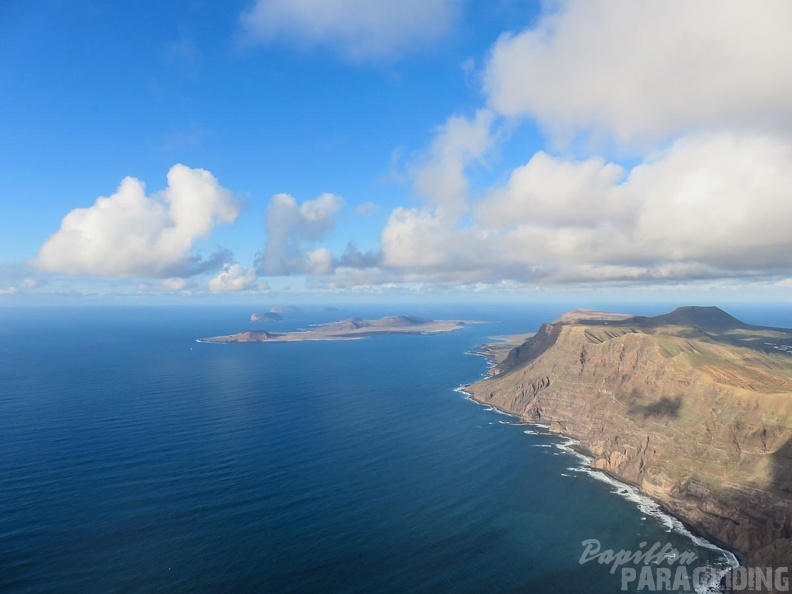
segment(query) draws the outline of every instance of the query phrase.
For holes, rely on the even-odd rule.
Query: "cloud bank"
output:
[[[256,289],[265,291],[267,287],[265,283],[257,283],[255,271],[250,268],[246,268],[238,264],[226,264],[220,272],[209,281],[208,285],[208,289],[213,292],[231,292],[246,291]]]
[[[313,200],[306,200],[300,205],[293,196],[286,194],[278,194],[272,197],[268,206],[264,222],[267,238],[264,250],[257,258],[256,269],[262,274],[278,276],[297,273],[320,274],[328,274],[332,271],[333,255],[325,248],[310,249],[312,245],[326,236],[335,226],[334,216],[343,204],[343,200],[334,194],[326,193]]]
[[[132,177],[125,178],[112,196],[98,198],[92,207],[74,209],[63,218],[60,229],[43,244],[32,264],[42,272],[111,277],[175,277],[188,276],[222,266],[229,255],[221,251],[206,261],[193,254],[193,247],[198,240],[207,238],[215,226],[234,222],[239,212],[239,205],[230,191],[222,187],[210,172],[177,164],[167,173],[168,187],[147,197],[144,183]]]
[[[477,111],[474,117],[452,116],[438,130],[430,148],[412,172],[417,193],[423,197],[431,204],[450,216],[462,215],[467,209],[469,196],[469,183],[467,171],[471,165],[482,162],[488,150],[492,148],[495,140],[492,130],[494,114],[488,110],[482,109]]]
[[[217,225],[233,222],[239,210],[232,196],[210,173],[177,165],[168,173],[168,189],[147,197],[142,182],[127,177],[114,195],[65,216],[60,230],[42,246],[35,263],[43,271],[102,276],[183,277],[201,270],[218,273],[207,282],[211,291],[243,291],[263,287],[257,276],[307,275],[310,287],[357,289],[463,284],[477,290],[485,285],[649,283],[738,278],[785,284],[792,274],[792,101],[792,49],[786,27],[792,20],[792,2],[772,0],[757,4],[734,0],[713,4],[686,0],[556,0],[528,29],[498,38],[483,65],[483,104],[470,115],[453,114],[436,130],[433,142],[412,161],[409,174],[418,205],[394,207],[380,235],[379,249],[362,252],[352,240],[338,255],[323,244],[335,230],[335,218],[345,201],[331,193],[301,202],[287,193],[270,198],[264,222],[267,240],[252,269],[231,262],[230,254],[220,252],[205,261],[193,256],[194,245]],[[330,47],[355,60],[387,58],[437,37],[453,19],[458,7],[452,0],[386,2],[379,0],[260,0],[241,18],[249,38],[265,43],[280,38],[306,46]],[[540,127],[557,150],[525,154],[519,165],[486,190],[473,192],[472,177],[498,153],[507,129],[527,121]],[[635,157],[629,166],[591,147]],[[370,216],[376,207],[368,202],[356,208],[360,216]]]
[[[504,35],[495,43],[482,73],[486,103],[473,117],[453,116],[439,129],[425,162],[412,172],[416,192],[426,199],[422,207],[394,209],[381,236],[382,258],[366,270],[339,269],[329,282],[335,286],[394,282],[461,283],[641,283],[723,278],[781,278],[792,275],[792,233],[792,102],[792,49],[784,26],[792,17],[792,4],[773,0],[759,6],[737,1],[719,3],[717,11],[708,3],[683,1],[571,0],[549,3],[542,18],[521,33]],[[582,137],[643,155],[638,164],[629,168],[583,149],[581,155],[557,156],[540,150],[511,172],[507,180],[474,197],[469,196],[471,168],[499,146],[498,130],[516,120],[532,119],[558,143]]]
[[[526,164],[514,170],[507,184],[475,202],[471,224],[461,225],[431,209],[395,209],[382,235],[383,263],[404,278],[456,282],[490,282],[502,280],[566,282],[639,281],[789,274],[792,268],[788,255],[792,249],[792,237],[788,232],[792,214],[792,143],[771,136],[722,133],[683,138],[655,158],[626,171],[621,166],[595,158],[572,161],[537,152]]]
[[[759,3],[731,0],[716,3],[685,0],[572,0],[553,3],[554,9],[543,16],[536,25],[515,35],[503,35],[494,46],[484,73],[484,86],[490,106],[504,116],[525,116],[535,118],[552,133],[563,138],[579,133],[600,135],[624,145],[643,146],[699,130],[723,125],[792,130],[792,47],[789,42],[788,23],[792,22],[792,4],[784,0],[769,0]]]

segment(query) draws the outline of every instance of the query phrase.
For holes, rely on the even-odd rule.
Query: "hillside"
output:
[[[754,565],[786,565],[792,557],[792,331],[747,325],[719,309],[687,307],[653,318],[575,311],[541,327],[535,335],[511,351],[490,377],[468,387],[474,398],[530,421],[549,424],[553,431],[576,437],[594,459],[593,466],[634,484],[691,525],[740,552]]]

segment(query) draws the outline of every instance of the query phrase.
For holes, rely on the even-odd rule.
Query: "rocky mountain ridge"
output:
[[[652,318],[593,312],[571,312],[551,323],[543,324],[537,333],[512,350],[493,371],[493,375],[467,388],[474,398],[529,421],[548,424],[552,431],[576,438],[594,460],[592,466],[638,487],[688,524],[743,555],[750,565],[788,566],[792,557],[792,356],[782,349],[792,345],[792,331],[747,325],[717,308],[683,308]]]

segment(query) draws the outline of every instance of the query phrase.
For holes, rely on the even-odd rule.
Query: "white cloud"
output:
[[[792,4],[771,0],[759,7],[735,1],[712,4],[677,0],[563,0],[546,4],[547,11],[528,31],[498,39],[486,64],[484,78],[487,105],[470,117],[454,115],[438,128],[431,146],[408,168],[416,191],[426,202],[419,208],[395,208],[380,236],[381,251],[362,254],[353,245],[338,259],[326,249],[307,245],[332,229],[332,212],[314,234],[305,232],[296,200],[287,196],[270,204],[270,238],[261,269],[280,274],[296,272],[320,276],[327,287],[438,283],[504,287],[504,283],[682,282],[717,278],[779,278],[792,274],[792,234],[792,102],[792,46],[787,42],[786,23],[792,22]],[[630,169],[600,157],[563,158],[540,151],[512,172],[506,183],[472,199],[470,177],[495,152],[512,116],[532,117],[559,138],[602,137],[626,148],[649,147],[655,151]]]
[[[789,268],[792,236],[789,231],[792,220],[792,141],[761,135],[720,134],[679,140],[663,159],[634,168],[627,185],[631,200],[642,200],[643,205],[637,217],[633,238],[649,256],[658,257],[662,254],[674,261],[700,260],[725,269],[748,269],[767,270],[776,267]]]
[[[438,130],[430,148],[423,160],[412,172],[417,192],[431,204],[442,210],[448,215],[460,215],[466,210],[469,190],[469,184],[466,170],[474,163],[480,163],[493,144],[494,138],[492,130],[494,113],[483,109],[476,112],[475,117],[452,116]]]
[[[343,199],[327,192],[314,200],[306,200],[300,205],[293,196],[286,194],[278,194],[272,197],[268,206],[264,222],[267,235],[265,249],[257,259],[257,268],[260,273],[271,275],[283,275],[300,272],[309,272],[313,270],[326,270],[327,254],[319,250],[309,251],[307,246],[325,237],[335,226],[334,216],[343,204]]]
[[[255,271],[251,268],[246,268],[238,264],[226,264],[220,272],[208,282],[208,286],[209,290],[215,292],[231,292],[251,290],[257,288],[266,289],[266,285],[258,287],[256,283],[256,276]]]
[[[578,162],[559,159],[538,151],[527,164],[514,170],[505,188],[497,190],[476,208],[478,218],[491,227],[498,229],[510,227],[519,222],[529,221],[536,225],[548,224],[554,228],[560,225],[587,226],[602,218],[617,218],[629,213],[632,207],[620,195],[612,193],[612,188],[624,175],[623,168],[617,165],[606,163],[600,158],[593,158]]]
[[[475,246],[485,244],[485,238],[476,237],[475,233],[467,228],[455,229],[452,222],[440,213],[419,209],[408,209],[400,207],[394,210],[381,236],[381,242],[383,250],[383,265],[406,272],[418,273],[422,272],[439,273],[446,269],[458,271],[470,266],[477,254],[485,255],[476,250]]]
[[[307,261],[306,272],[313,275],[322,275],[329,274],[333,268],[333,254],[326,248],[322,247],[308,252],[306,256]]]
[[[16,287],[9,287],[1,289],[0,290],[0,296],[15,294],[18,290]]]
[[[32,289],[37,287],[39,283],[36,279],[30,278],[26,278],[21,281],[19,286],[23,289]]]
[[[423,208],[395,208],[381,236],[382,256],[369,270],[337,269],[335,283],[437,282],[442,283],[561,283],[682,281],[711,278],[766,278],[790,275],[792,240],[792,110],[792,46],[788,44],[785,23],[792,21],[792,5],[772,0],[760,7],[738,2],[721,2],[716,10],[706,3],[681,1],[565,0],[550,4],[535,26],[519,34],[503,36],[494,46],[483,74],[488,105],[472,118],[453,116],[440,128],[422,164],[412,170],[416,190],[427,200]],[[496,149],[505,116],[530,116],[563,140],[580,134],[611,139],[627,147],[650,146],[659,141],[666,144],[630,170],[599,157],[560,158],[541,151],[511,173],[508,182],[471,202],[468,177],[472,167]]]
[[[357,244],[354,240],[350,240],[340,258],[334,259],[333,263],[334,267],[369,268],[377,267],[381,264],[382,254],[379,250],[372,250],[364,252],[359,249]]]
[[[142,292],[180,292],[186,290],[190,284],[189,280],[185,278],[168,278],[152,283],[142,283],[138,285],[138,290]]]
[[[92,207],[75,209],[65,216],[59,230],[42,245],[33,263],[41,271],[74,275],[129,277],[158,277],[183,276],[205,270],[208,264],[217,264],[216,260],[225,258],[225,254],[219,254],[207,263],[192,254],[194,244],[200,239],[207,238],[216,225],[232,223],[238,215],[239,207],[231,192],[221,186],[211,173],[202,169],[193,169],[179,164],[172,167],[167,175],[168,188],[147,197],[144,183],[132,177],[125,178],[114,195],[98,198]]]
[[[460,0],[402,0],[395,2],[388,0],[258,0],[251,10],[242,15],[242,25],[248,40],[266,42],[282,38],[301,46],[325,46],[334,48],[346,57],[356,60],[366,60],[388,58],[405,51],[412,51],[426,43],[439,38],[450,28],[461,5]]]
[[[724,124],[766,130],[782,128],[792,131],[792,53],[788,25],[792,20],[792,3],[785,0],[769,0],[759,3],[731,0],[715,3],[684,0],[563,0],[550,4],[551,9],[533,26],[516,35],[504,35],[493,48],[483,76],[490,106],[505,116],[532,116],[555,134],[595,133],[628,145],[652,142]]]
[[[719,133],[684,137],[654,159],[635,167],[625,176],[621,167],[596,159],[569,162],[540,152],[513,173],[507,185],[475,203],[472,224],[461,226],[438,211],[396,208],[382,234],[383,263],[404,280],[428,279],[443,282],[489,282],[501,280],[566,282],[641,281],[727,277],[762,277],[789,273],[792,267],[788,254],[792,251],[792,200],[792,142],[762,134]]]

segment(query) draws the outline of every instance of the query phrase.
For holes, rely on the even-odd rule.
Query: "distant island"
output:
[[[198,342],[215,343],[289,342],[324,340],[347,340],[360,339],[376,335],[391,334],[433,334],[458,330],[464,327],[469,322],[458,320],[434,320],[410,315],[386,316],[376,320],[369,320],[353,317],[340,321],[317,325],[302,331],[276,333],[264,330],[239,332],[235,334],[197,339]]]
[[[578,439],[580,451],[591,458],[591,466],[636,486],[690,526],[742,554],[750,566],[787,566],[792,556],[792,330],[747,325],[717,307],[683,307],[661,316],[645,317],[586,310],[571,311],[507,350],[507,339],[487,348],[496,365],[489,377],[465,388],[474,399],[515,415],[525,421],[548,425],[551,431]]]

